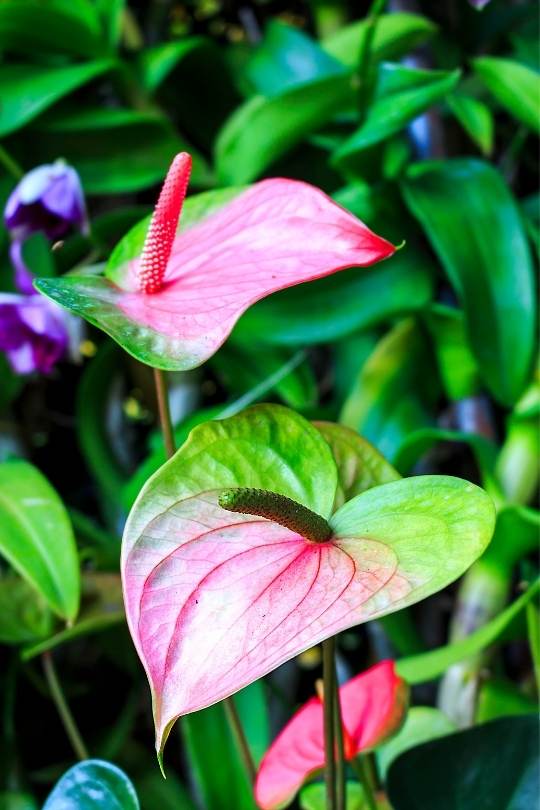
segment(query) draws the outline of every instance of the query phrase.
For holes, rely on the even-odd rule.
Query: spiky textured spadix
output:
[[[192,162],[191,156],[184,152],[178,154],[174,159],[169,169],[152,216],[142,253],[138,271],[139,290],[146,294],[152,294],[160,291],[170,256],[183,203],[186,193],[190,177]]]

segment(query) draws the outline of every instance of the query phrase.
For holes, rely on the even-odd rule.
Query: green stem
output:
[[[336,670],[334,676],[334,723],[336,742],[336,798],[337,810],[346,810],[347,801],[346,796],[345,763],[343,725],[339,687]]]
[[[361,122],[364,119],[369,100],[370,83],[369,78],[373,42],[379,17],[384,9],[386,0],[373,0],[367,15],[367,24],[359,56],[357,78],[358,76],[358,103],[360,118]]]
[[[244,733],[239,715],[233,698],[229,697],[223,701],[226,715],[229,725],[246,771],[252,783],[256,780],[256,769],[246,737]]]
[[[323,642],[322,646],[323,662],[323,699],[324,721],[325,769],[326,803],[327,810],[337,810],[336,795],[335,743],[335,728],[334,719],[335,697],[335,638],[331,637]]]
[[[42,654],[42,659],[43,667],[50,692],[65,730],[67,736],[74,750],[76,755],[80,761],[89,759],[89,755],[83,740],[74,719],[61,687],[51,653],[48,651]]]
[[[154,368],[154,376],[159,416],[167,456],[169,460],[174,454],[176,449],[173,425],[171,420],[166,373],[162,370]],[[233,736],[238,747],[243,763],[251,781],[255,781],[256,769],[242,725],[232,697],[224,699],[225,713]]]
[[[24,172],[17,162],[11,157],[4,147],[0,143],[0,162],[8,172],[8,173],[12,175],[14,179],[19,180],[24,176]]]
[[[366,805],[371,810],[377,810],[377,804],[374,792],[368,763],[365,756],[361,754],[350,762],[352,768],[356,773],[362,786]]]

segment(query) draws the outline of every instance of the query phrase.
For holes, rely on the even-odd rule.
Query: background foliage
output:
[[[494,741],[532,733],[529,720],[512,716],[536,711],[539,657],[537,588],[521,593],[537,576],[536,566],[539,384],[537,373],[535,264],[539,246],[536,136],[539,128],[538,23],[535,3],[493,0],[480,13],[464,0],[386,3],[376,26],[365,2],[125,2],[118,0],[4,0],[0,4],[0,202],[2,207],[21,173],[61,157],[78,169],[87,198],[91,233],[70,235],[53,253],[39,235],[25,245],[25,259],[35,274],[46,277],[106,262],[119,239],[150,211],[172,155],[186,149],[194,156],[192,192],[245,184],[278,174],[313,182],[395,244],[406,243],[393,258],[364,272],[352,270],[262,300],[242,317],[227,344],[200,370],[172,375],[172,410],[179,444],[194,425],[264,399],[285,403],[310,418],[338,420],[368,438],[404,476],[417,472],[457,474],[486,487],[499,508],[495,538],[485,555],[456,586],[408,610],[342,635],[339,672],[345,678],[385,655],[403,659],[401,672],[414,686],[412,710],[394,752],[382,752],[378,760],[396,810],[428,806],[409,802],[411,773],[430,772],[423,789],[435,808],[446,808],[440,780],[460,780],[473,758],[457,760],[469,746],[484,767],[481,788],[463,793],[462,808],[477,808],[480,789],[502,801],[516,789],[513,807],[532,807],[514,785],[527,784],[528,755],[510,746],[506,771],[496,750],[503,785],[491,783]],[[28,460],[0,465],[0,693],[1,697],[0,808],[37,808],[73,760],[43,679],[39,655],[53,649],[66,691],[92,755],[113,761],[131,775],[143,808],[254,808],[251,793],[219,705],[184,719],[169,741],[168,782],[163,782],[154,761],[148,688],[125,627],[118,571],[119,539],[127,511],[148,475],[165,460],[157,430],[151,372],[90,327],[81,338],[78,363],[63,362],[49,377],[17,377],[0,355],[0,455]],[[320,654],[314,649],[236,697],[257,760],[293,708],[312,691]],[[7,231],[0,228],[0,289],[14,290]],[[32,518],[39,530],[28,535],[26,500],[39,492],[44,512]],[[320,796],[306,788],[302,807],[322,807]],[[479,726],[454,738],[448,733],[475,723]]]

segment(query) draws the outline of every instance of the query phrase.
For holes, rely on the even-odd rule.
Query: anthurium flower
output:
[[[147,481],[129,515],[123,538],[121,567],[128,624],[151,686],[158,753],[162,750],[175,719],[225,698],[306,649],[347,628],[410,605],[440,589],[461,575],[487,546],[493,530],[494,506],[484,491],[469,482],[446,476],[423,476],[402,480],[375,450],[349,429],[324,423],[312,424],[281,405],[257,405],[231,418],[197,426],[177,453]]]
[[[239,317],[251,304],[275,291],[330,274],[348,267],[369,265],[391,255],[395,248],[334,202],[320,190],[303,182],[269,178],[245,190],[229,189],[202,194],[188,200],[183,209],[182,228],[177,234],[177,224],[188,184],[191,157],[183,152],[174,159],[149,226],[147,222],[135,228],[117,248],[106,270],[106,276],[65,277],[61,279],[43,279],[36,283],[39,290],[108,333],[136,358],[161,369],[189,369],[197,366],[210,357],[226,339]]]
[[[255,797],[260,810],[277,810],[287,805],[305,781],[325,765],[323,702],[319,697],[313,697],[297,711],[273,743],[261,762],[255,784]],[[404,681],[396,675],[393,661],[387,659],[350,680],[339,689],[343,728],[344,756],[347,761],[377,746],[398,730],[405,715],[408,696],[408,688]]]
[[[33,291],[33,277],[25,265],[22,256],[22,244],[27,237],[37,232],[42,232],[49,240],[58,240],[66,236],[72,228],[83,230],[87,229],[86,207],[82,187],[77,172],[63,161],[59,160],[52,164],[39,166],[27,173],[20,181],[10,195],[5,206],[4,215],[5,224],[12,237],[10,252],[11,259],[16,271],[16,281],[19,291],[29,294]]]

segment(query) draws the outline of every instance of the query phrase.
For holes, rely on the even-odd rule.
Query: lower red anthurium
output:
[[[130,514],[123,537],[122,572],[126,612],[132,637],[147,673],[152,692],[157,748],[160,755],[176,718],[224,699],[306,649],[347,628],[400,609],[436,592],[461,575],[484,550],[494,529],[494,505],[484,491],[469,482],[446,476],[422,476],[402,480],[375,450],[349,429],[325,423],[312,424],[297,414],[279,405],[257,405],[231,418],[196,426],[183,446],[144,486]]]
[[[318,697],[313,697],[299,709],[281,732],[263,758],[255,781],[255,795],[258,806],[263,810],[278,810],[288,804],[305,781],[324,766],[325,758],[323,719],[323,701]],[[374,748],[398,730],[404,718],[407,705],[408,689],[404,681],[396,675],[393,661],[387,659],[350,680],[339,689],[342,716],[345,760],[352,760],[360,753]]]

